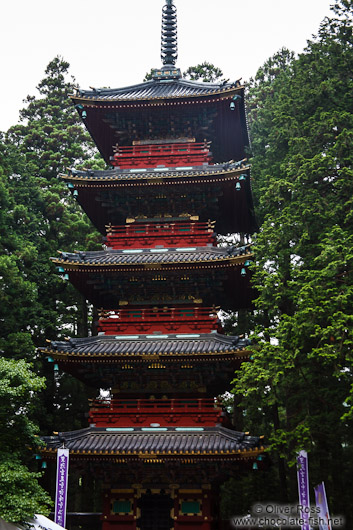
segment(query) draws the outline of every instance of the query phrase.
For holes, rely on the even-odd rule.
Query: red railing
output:
[[[218,308],[185,306],[180,307],[169,307],[150,309],[152,308],[128,308],[99,312],[98,331],[107,335],[126,334],[145,334],[152,333],[157,331],[161,333],[209,333],[213,331],[223,332],[217,314]]]
[[[142,168],[155,167],[159,165],[170,167],[188,164],[191,165],[201,165],[211,162],[211,154],[209,148],[209,142],[196,143],[194,142],[182,142],[180,143],[167,143],[125,146],[115,146],[112,164],[121,168]]]
[[[107,411],[107,409],[118,412],[150,412],[164,410],[179,412],[188,411],[198,412],[204,410],[221,411],[222,409],[221,405],[211,398],[187,399],[116,399],[96,399],[91,401],[91,410],[102,410]]]
[[[110,225],[106,226],[107,234],[106,246],[114,249],[155,248],[156,246],[167,247],[175,247],[186,246],[184,247],[199,246],[216,245],[216,237],[214,231],[214,222],[209,221],[207,222],[184,222],[162,223],[135,223],[117,226]]]
[[[228,424],[229,420],[227,415],[223,410],[221,405],[212,399],[138,399],[134,400],[113,399],[109,400],[92,400],[89,415],[89,421],[99,427],[118,427],[123,428],[135,426],[161,427],[170,426],[179,427],[177,426],[190,427],[213,426],[219,423]]]

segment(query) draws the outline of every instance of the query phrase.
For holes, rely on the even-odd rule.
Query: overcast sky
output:
[[[0,130],[5,130],[18,121],[18,112],[22,105],[22,101],[28,94],[36,95],[35,87],[43,77],[46,65],[57,55],[64,57],[71,65],[70,70],[82,88],[107,86],[120,87],[140,82],[151,67],[160,67],[160,39],[161,9],[166,0],[17,0],[10,0],[2,3],[0,21],[0,39],[1,97]],[[177,64],[182,70],[206,60],[218,66],[231,81],[241,77],[245,80],[254,75],[263,62],[284,46],[300,54],[305,46],[307,39],[316,34],[322,19],[330,13],[331,0],[174,0],[178,13],[178,38],[179,58]]]

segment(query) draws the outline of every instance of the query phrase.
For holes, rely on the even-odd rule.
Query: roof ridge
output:
[[[82,343],[86,342],[88,343],[101,341],[108,342],[115,342],[117,337],[129,337],[134,336],[134,339],[125,339],[132,342],[137,341],[149,341],[158,340],[158,342],[171,340],[183,341],[181,340],[196,341],[200,342],[200,339],[216,339],[227,343],[239,338],[237,335],[228,335],[217,333],[161,333],[161,335],[155,335],[152,337],[153,333],[130,335],[124,335],[117,333],[113,335],[98,335],[86,337],[75,337],[71,338],[67,341],[52,341],[52,344],[66,344],[67,342],[76,343]],[[185,334],[185,338],[181,336]],[[199,337],[194,336],[199,334]]]
[[[146,95],[146,89],[157,89],[161,87],[169,87],[175,88],[180,87],[192,89],[196,89],[196,95],[210,95],[229,90],[240,89],[244,88],[238,80],[232,83],[210,83],[184,79],[156,79],[150,80],[120,88],[93,88],[90,90],[76,88],[76,94],[71,94],[70,97],[73,100],[88,98],[92,100],[97,99],[103,99],[109,96],[117,96],[142,91],[138,98],[135,94],[131,99],[150,99],[152,94]],[[173,98],[178,96],[164,93],[160,96],[155,94],[156,97]],[[178,97],[186,97],[195,95],[195,93],[186,93]]]

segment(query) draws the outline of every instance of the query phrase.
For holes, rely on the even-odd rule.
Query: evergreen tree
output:
[[[195,66],[190,66],[183,74],[184,77],[195,81],[199,81],[212,83],[217,82],[227,82],[227,80],[223,78],[223,73],[221,69],[208,62],[204,61],[204,62]]]
[[[54,430],[68,430],[86,426],[87,393],[82,384],[68,375],[53,371],[53,365],[35,355],[35,347],[44,344],[46,338],[62,337],[68,333],[88,335],[87,304],[69,283],[65,283],[57,276],[49,258],[56,255],[58,249],[69,250],[88,248],[100,248],[100,238],[69,194],[59,175],[68,166],[83,164],[87,167],[104,167],[104,163],[94,153],[93,145],[67,95],[73,91],[73,81],[67,80],[69,64],[56,57],[48,66],[45,77],[38,86],[39,96],[26,98],[26,107],[20,112],[21,123],[11,128],[6,135],[0,137],[0,272],[2,279],[0,291],[0,350],[1,354],[0,387],[2,394],[0,449],[0,514],[8,520],[19,521],[37,511],[44,512],[48,499],[36,480],[40,476],[32,472],[34,452],[39,441],[34,436],[36,422],[46,435]],[[31,398],[31,406],[18,400],[13,403],[11,396],[23,388]],[[44,392],[43,379],[37,378],[23,362],[14,359],[25,359],[32,361],[35,372],[45,376],[46,388]],[[11,444],[6,429],[6,425],[11,426]],[[19,450],[28,446],[33,450]]]
[[[211,63],[205,61],[195,66],[191,66],[182,74],[183,78],[195,81],[199,81],[213,83],[217,82],[221,83],[222,82],[226,83],[228,80],[224,79],[222,70]],[[145,74],[143,81],[148,81],[153,79],[154,67],[150,71]]]
[[[62,338],[68,334],[83,336],[89,334],[88,309],[86,301],[71,285],[60,278],[50,260],[59,250],[92,249],[100,248],[100,237],[70,195],[59,174],[65,171],[67,166],[105,167],[104,163],[95,152],[94,146],[68,96],[73,92],[74,80],[68,77],[69,64],[57,56],[47,67],[45,76],[38,86],[38,97],[27,96],[25,108],[20,112],[21,123],[10,129],[1,143],[1,197],[6,215],[0,219],[5,225],[0,237],[0,242],[4,255],[0,262],[1,271],[6,279],[3,285],[1,312],[4,316],[1,325],[0,347],[4,355],[10,358],[26,357],[33,360],[35,346],[44,345],[46,339]],[[83,413],[87,410],[87,394],[80,383],[67,375],[54,373],[53,366],[45,360],[35,357],[35,368],[46,377],[47,385],[37,417],[43,432],[81,427],[85,424]]]
[[[34,396],[44,385],[44,380],[36,375],[24,360],[8,360],[0,357],[0,421],[1,425],[0,438],[0,516],[7,521],[16,523],[28,521],[36,513],[48,514],[51,503],[51,499],[39,485],[38,480],[42,474],[37,471],[30,471],[27,466],[36,467],[32,452],[39,448],[39,439],[37,435],[37,429],[31,418],[34,407]]]
[[[353,463],[351,409],[352,376],[353,282],[352,165],[353,95],[353,43],[351,27],[352,0],[342,0],[334,4],[332,17],[324,20],[317,35],[297,59],[284,49],[264,65],[250,85],[249,116],[253,153],[253,169],[258,219],[262,224],[255,243],[254,285],[258,293],[256,304],[256,343],[251,363],[243,365],[236,382],[236,392],[243,396],[247,430],[258,431],[260,424],[267,436],[274,463],[278,462],[279,498],[295,502],[297,498],[294,468],[287,467],[294,464],[297,451],[304,448],[309,451],[311,481],[315,484],[325,480],[333,513],[343,513],[350,522],[349,502],[352,492],[350,475]]]
[[[17,214],[15,232],[20,235],[36,250],[32,259],[28,259],[24,269],[27,277],[38,285],[38,300],[42,310],[36,311],[35,334],[35,344],[42,344],[46,337],[52,339],[56,337],[58,328],[70,326],[87,332],[87,322],[80,322],[83,301],[74,291],[69,284],[65,285],[54,273],[55,269],[49,260],[50,256],[56,255],[58,250],[72,250],[86,248],[99,248],[100,236],[95,233],[91,224],[71,198],[65,185],[58,176],[68,167],[84,163],[87,167],[92,166],[91,160],[94,153],[93,144],[81,123],[78,115],[70,101],[69,96],[74,87],[72,80],[67,82],[68,64],[57,56],[46,68],[46,77],[38,84],[39,98],[28,96],[25,101],[27,105],[20,113],[21,123],[11,128],[7,134],[6,149],[13,152],[17,148],[16,154],[12,153],[11,168],[8,177],[11,182],[11,192]],[[73,307],[73,313],[63,311],[67,307]],[[97,159],[92,165],[98,166],[103,164]]]

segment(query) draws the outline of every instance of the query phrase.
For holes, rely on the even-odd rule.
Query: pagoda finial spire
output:
[[[166,2],[162,10],[162,24],[161,47],[161,57],[163,64],[170,66],[175,65],[178,56],[177,49],[177,17],[176,8],[173,3],[173,0],[165,0]]]

